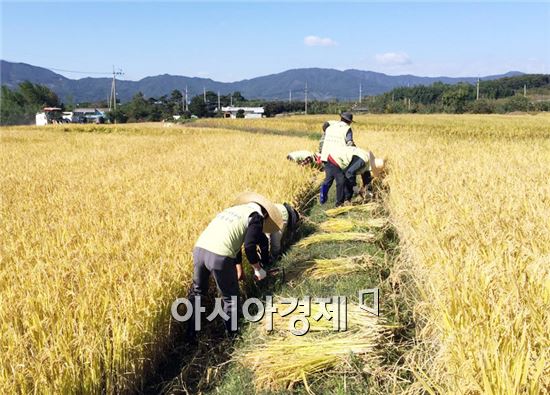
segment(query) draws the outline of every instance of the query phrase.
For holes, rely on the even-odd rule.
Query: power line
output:
[[[79,71],[62,69],[49,67],[43,67],[52,71],[64,72],[68,73],[85,74],[107,75],[113,74],[110,72],[105,72],[85,71]]]

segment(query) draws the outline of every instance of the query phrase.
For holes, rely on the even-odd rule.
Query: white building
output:
[[[264,107],[239,107],[230,106],[226,107],[222,107],[222,111],[224,114],[224,118],[237,118],[237,114],[241,109],[244,113],[244,118],[262,118],[264,111]]]

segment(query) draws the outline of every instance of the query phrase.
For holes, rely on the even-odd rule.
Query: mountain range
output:
[[[380,94],[401,86],[430,85],[438,81],[450,84],[462,82],[473,83],[477,82],[477,77],[422,77],[411,75],[400,75],[394,76],[376,72],[351,69],[342,71],[333,69],[315,68],[290,69],[280,73],[232,82],[221,82],[206,78],[180,76],[165,74],[147,77],[138,81],[124,80],[117,80],[117,97],[123,102],[130,100],[132,96],[141,91],[147,97],[158,97],[170,94],[175,88],[183,92],[187,86],[189,97],[201,94],[204,89],[225,94],[238,91],[247,99],[288,99],[291,90],[293,99],[304,100],[306,81],[309,99],[327,100],[331,99],[346,100],[357,99],[361,85],[363,96]],[[59,95],[62,101],[78,103],[83,102],[94,102],[108,99],[111,88],[112,78],[91,78],[71,79],[44,68],[23,63],[18,63],[0,60],[0,72],[1,83],[12,89],[25,80],[47,86]],[[480,77],[484,80],[489,80],[519,75],[524,73],[513,71],[505,74]]]

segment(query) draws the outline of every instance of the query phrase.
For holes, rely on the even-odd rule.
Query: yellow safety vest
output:
[[[353,156],[357,156],[365,162],[365,166],[363,166],[358,173],[358,175],[370,169],[369,154],[367,151],[356,147],[346,146],[336,148],[331,152],[329,154],[331,157],[338,165],[342,169],[346,169],[352,161]]]
[[[288,223],[289,219],[289,216],[288,211],[284,205],[282,204],[275,204],[276,208],[280,211],[283,221],[283,227],[284,228],[280,229],[284,231],[284,229]]]
[[[249,224],[249,217],[252,213],[256,212],[262,215],[261,207],[255,203],[248,203],[241,205],[231,207],[223,211],[216,216],[198,238],[195,247],[199,247],[216,254],[223,256],[235,258],[242,247],[247,229]]]
[[[346,135],[349,129],[350,129],[350,125],[342,121],[329,121],[329,125],[325,131],[325,136],[323,141],[323,145],[321,153],[321,160],[326,161],[328,157],[329,153],[337,147],[346,147]]]

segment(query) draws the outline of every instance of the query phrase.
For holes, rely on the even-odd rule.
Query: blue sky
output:
[[[534,3],[518,2],[400,3],[360,2],[342,3],[320,2],[151,2],[51,2],[1,1],[1,59],[66,70],[102,72],[111,70],[114,64],[125,71],[124,79],[136,80],[150,75],[169,74],[206,77],[222,81],[234,81],[301,67],[352,68],[378,71],[394,75],[407,73],[425,76],[481,76],[515,70],[550,74],[550,2]],[[86,74],[58,72],[71,78],[83,78]]]

